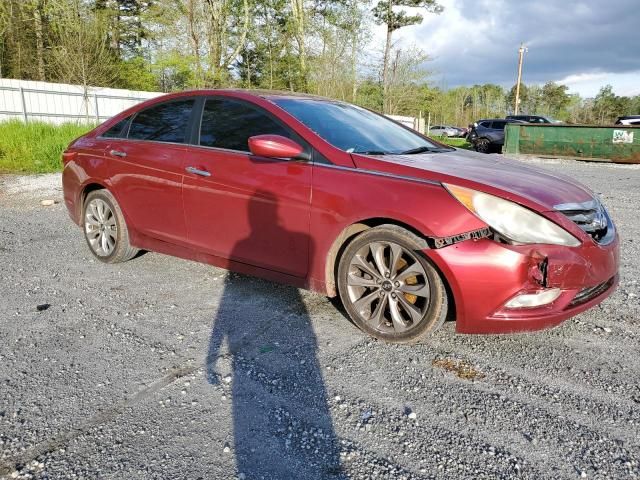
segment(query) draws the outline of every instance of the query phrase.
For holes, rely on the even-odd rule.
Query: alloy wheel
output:
[[[84,223],[86,236],[89,244],[95,254],[101,257],[105,257],[112,254],[116,246],[118,229],[115,216],[110,206],[103,200],[99,198],[95,198],[88,203],[85,213]]]
[[[347,290],[350,302],[361,317],[371,328],[382,333],[404,333],[416,326],[422,321],[429,307],[431,292],[428,276],[423,266],[414,253],[395,243],[379,241],[366,244],[356,252],[349,262],[347,281]]]
[[[485,139],[480,139],[476,141],[476,151],[480,152],[481,153],[489,153],[490,148],[490,144],[489,140]]]

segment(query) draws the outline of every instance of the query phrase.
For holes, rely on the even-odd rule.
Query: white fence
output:
[[[107,88],[96,88],[90,87],[86,89],[81,86],[76,85],[7,79],[0,79],[0,121],[12,119],[18,119],[27,122],[32,120],[53,123],[73,122],[78,123],[99,123],[136,104],[162,94],[158,92],[149,92]]]
[[[90,87],[86,89],[82,86],[76,85],[0,78],[0,121],[15,119],[27,122],[31,120],[57,124],[66,122],[83,123],[99,123],[142,101],[161,95],[161,92],[136,91],[121,89]],[[424,119],[394,115],[387,116],[421,132],[425,131]]]

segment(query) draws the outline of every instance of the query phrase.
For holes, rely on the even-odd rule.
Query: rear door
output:
[[[180,98],[152,106],[135,114],[125,131],[120,134],[121,138],[112,138],[106,148],[106,155],[110,160],[110,174],[115,194],[122,208],[128,223],[137,231],[149,236],[174,243],[186,243],[186,230],[182,200],[182,183],[184,168],[185,143],[190,134],[190,123],[195,101],[191,98]]]
[[[498,121],[493,121],[491,125],[490,136],[491,142],[497,145],[502,145],[504,142],[504,136],[505,138],[504,130],[507,122],[504,120],[500,120]]]
[[[273,159],[254,156],[249,152],[248,137],[264,134],[283,135],[305,145],[294,132],[264,109],[251,103],[228,97],[208,97],[204,104],[196,146],[189,147],[186,159],[183,196],[189,240],[198,249],[217,256],[303,278],[307,273],[310,244],[309,233],[312,163],[301,160]]]

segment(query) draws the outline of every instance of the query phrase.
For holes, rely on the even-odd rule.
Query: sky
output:
[[[495,83],[509,88],[516,82],[518,49],[522,42],[527,46],[523,67],[523,82],[529,84],[542,84],[551,81],[567,85],[571,93],[578,93],[585,97],[594,97],[602,85],[611,84],[617,95],[640,95],[640,0],[438,0],[445,10],[440,15],[426,14],[422,24],[403,28],[395,32],[393,39],[400,46],[416,45],[431,57],[425,67],[432,72],[431,80],[434,85],[446,88],[472,84]],[[384,27],[375,27],[374,42],[378,44],[384,41],[385,33]]]

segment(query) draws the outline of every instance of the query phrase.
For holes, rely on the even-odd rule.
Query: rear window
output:
[[[128,139],[147,140],[175,143],[184,143],[186,139],[188,125],[194,101],[193,99],[168,102],[158,105],[139,112],[134,118],[129,129]]]

